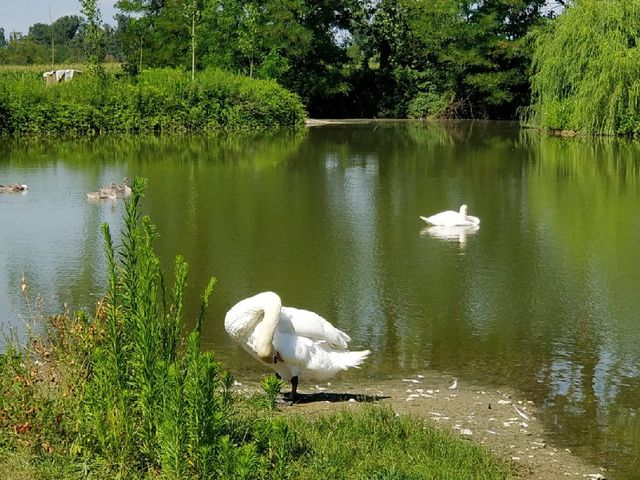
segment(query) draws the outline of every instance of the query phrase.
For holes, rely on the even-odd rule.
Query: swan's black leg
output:
[[[275,375],[278,380],[281,380],[282,378],[276,371]]]
[[[295,402],[297,397],[298,377],[299,376],[293,376],[291,379],[291,387],[292,385],[291,397],[290,397],[292,402]]]

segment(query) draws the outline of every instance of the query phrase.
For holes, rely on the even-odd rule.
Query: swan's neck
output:
[[[277,354],[273,345],[273,340],[278,323],[278,319],[281,309],[281,302],[279,297],[275,294],[269,292],[262,294],[258,294],[263,296],[261,299],[261,307],[257,315],[261,315],[262,319],[259,323],[256,329],[257,335],[255,345],[255,351],[258,357],[263,361],[267,363],[273,363],[273,357]]]
[[[465,216],[467,215],[467,207],[466,205],[462,205],[459,211],[460,215]]]

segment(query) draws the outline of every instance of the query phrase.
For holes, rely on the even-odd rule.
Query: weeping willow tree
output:
[[[535,35],[535,50],[533,58],[532,95],[532,104],[524,113],[523,118],[526,123],[548,129],[569,130],[592,134],[619,135],[640,135],[640,0],[574,0],[559,17]]]

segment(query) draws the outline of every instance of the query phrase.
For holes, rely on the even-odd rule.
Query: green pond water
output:
[[[568,447],[592,463],[607,467],[616,478],[639,478],[640,469],[640,143],[619,139],[550,138],[512,123],[361,122],[313,127],[301,133],[288,132],[265,136],[185,137],[110,137],[44,141],[0,139],[0,184],[19,182],[30,186],[26,194],[0,194],[0,317],[3,331],[22,340],[30,314],[19,288],[23,274],[29,284],[31,314],[60,312],[65,306],[91,311],[105,287],[100,223],[107,222],[116,230],[121,227],[122,201],[88,202],[85,193],[126,177],[144,176],[150,181],[142,205],[158,228],[157,250],[169,275],[176,254],[182,254],[190,265],[187,324],[194,325],[200,295],[210,275],[218,278],[204,330],[204,345],[239,377],[256,377],[266,371],[229,339],[223,329],[224,314],[236,301],[266,289],[279,293],[285,304],[315,311],[351,335],[353,349],[369,348],[373,352],[363,368],[340,375],[350,381],[401,378],[423,371],[447,372],[461,381],[516,389],[542,409],[541,419],[557,444]],[[482,222],[476,231],[428,229],[418,216],[458,208],[464,202]]]

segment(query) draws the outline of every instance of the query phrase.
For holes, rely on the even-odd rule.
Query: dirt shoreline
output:
[[[300,385],[301,398],[299,403],[285,407],[296,413],[309,414],[325,413],[340,408],[359,408],[363,403],[371,402],[389,405],[394,411],[422,419],[442,429],[456,432],[464,438],[486,447],[500,456],[509,459],[516,467],[516,479],[538,479],[545,480],[566,478],[613,479],[604,468],[589,464],[568,449],[554,446],[545,433],[543,423],[537,420],[537,410],[533,402],[519,396],[518,392],[466,384],[458,380],[455,388],[451,388],[452,376],[431,374],[378,381],[360,381],[353,383],[342,381],[319,385]],[[248,379],[239,379],[239,391],[255,391],[259,388],[256,382]]]

